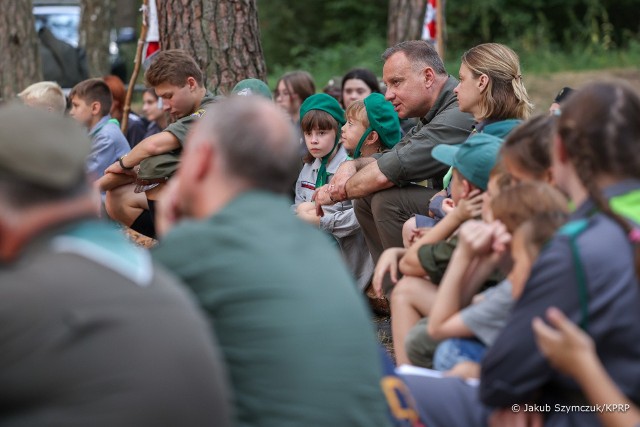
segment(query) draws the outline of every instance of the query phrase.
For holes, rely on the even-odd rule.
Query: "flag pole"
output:
[[[445,58],[444,27],[445,24],[444,19],[444,14],[445,0],[438,0],[436,11],[436,31],[437,35],[436,38],[437,46],[437,50],[443,62],[444,62]]]
[[[141,8],[142,14],[142,22],[140,36],[138,41],[134,65],[134,69],[127,90],[124,106],[123,116],[121,126],[122,133],[126,133],[128,121],[128,115],[130,111],[131,100],[142,61],[142,52],[146,39],[148,27],[148,0],[144,0]]]

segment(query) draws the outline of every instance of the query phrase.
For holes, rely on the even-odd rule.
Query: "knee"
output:
[[[399,307],[410,305],[413,300],[415,296],[415,287],[413,281],[402,278],[396,284],[393,288],[391,294],[390,300],[392,311],[394,306]]]
[[[402,230],[402,234],[403,244],[405,248],[409,247],[411,243],[413,234],[417,227],[416,221],[416,217],[414,216],[406,221],[403,225]]]

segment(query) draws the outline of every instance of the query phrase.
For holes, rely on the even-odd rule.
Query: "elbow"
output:
[[[167,150],[162,144],[160,144],[152,139],[147,142],[145,151],[150,155],[148,156],[154,156],[162,154],[171,150]]]
[[[416,260],[410,260],[405,256],[400,259],[398,267],[400,271],[403,275],[418,277],[422,277],[427,273],[420,267],[419,263],[413,262]]]
[[[382,172],[378,172],[380,173],[376,174],[375,181],[376,187],[381,189],[385,189],[393,186],[394,184],[388,179],[386,175],[385,176]]]
[[[427,334],[434,340],[439,341],[444,339],[447,338],[442,332],[440,325],[437,324],[431,321],[433,320],[429,318],[429,322],[427,324]]]

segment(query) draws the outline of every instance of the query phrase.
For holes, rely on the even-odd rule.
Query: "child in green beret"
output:
[[[344,124],[344,112],[336,99],[326,94],[316,94],[306,99],[300,109],[300,122],[308,154],[303,159],[305,163],[301,171],[295,187],[295,201],[294,208],[297,215],[303,220],[320,228],[333,236],[337,242],[347,266],[351,271],[360,290],[364,290],[370,281],[373,273],[373,263],[355,215],[352,204],[349,200],[322,207],[324,215],[318,217],[315,204],[312,199],[315,189],[327,184],[341,163],[347,159],[347,153],[340,143],[340,129]]]
[[[365,157],[393,148],[401,138],[400,122],[392,104],[386,100],[381,93],[372,93],[363,100],[354,101],[347,109],[345,113],[346,122],[342,128],[342,135],[340,141],[352,158]]]

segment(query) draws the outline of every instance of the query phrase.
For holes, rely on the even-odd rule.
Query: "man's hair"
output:
[[[163,83],[168,83],[174,86],[182,87],[186,85],[188,77],[193,77],[199,86],[204,87],[204,77],[200,68],[192,56],[185,51],[180,49],[171,49],[173,50],[159,51],[145,74],[145,82],[147,86],[155,87]]]
[[[509,119],[526,119],[530,116],[533,106],[523,82],[520,64],[518,55],[506,45],[495,43],[486,43],[471,48],[462,55],[461,61],[471,72],[477,78],[483,74],[488,77],[488,84],[486,90],[481,94],[480,105],[480,116],[484,119],[504,120]]]
[[[42,81],[31,85],[18,94],[18,95],[26,104],[37,107],[50,108],[54,111],[64,114],[67,104],[65,96],[60,86],[56,82],[48,81]]]
[[[97,101],[101,105],[100,112],[101,116],[105,116],[109,114],[112,104],[112,94],[107,84],[101,79],[95,78],[83,81],[77,84],[70,92],[69,97],[72,101],[74,97],[76,97],[84,101],[85,103],[90,104]]]
[[[415,71],[420,71],[426,67],[432,68],[437,75],[446,75],[447,73],[441,58],[432,46],[428,42],[420,40],[412,40],[399,43],[385,50],[382,56],[382,60],[386,62],[393,55],[400,52],[404,53]]]
[[[195,138],[203,139],[220,149],[227,175],[245,181],[252,187],[278,193],[288,194],[300,170],[299,145],[296,135],[288,117],[271,102],[253,97],[231,97],[212,105],[196,125]]]

